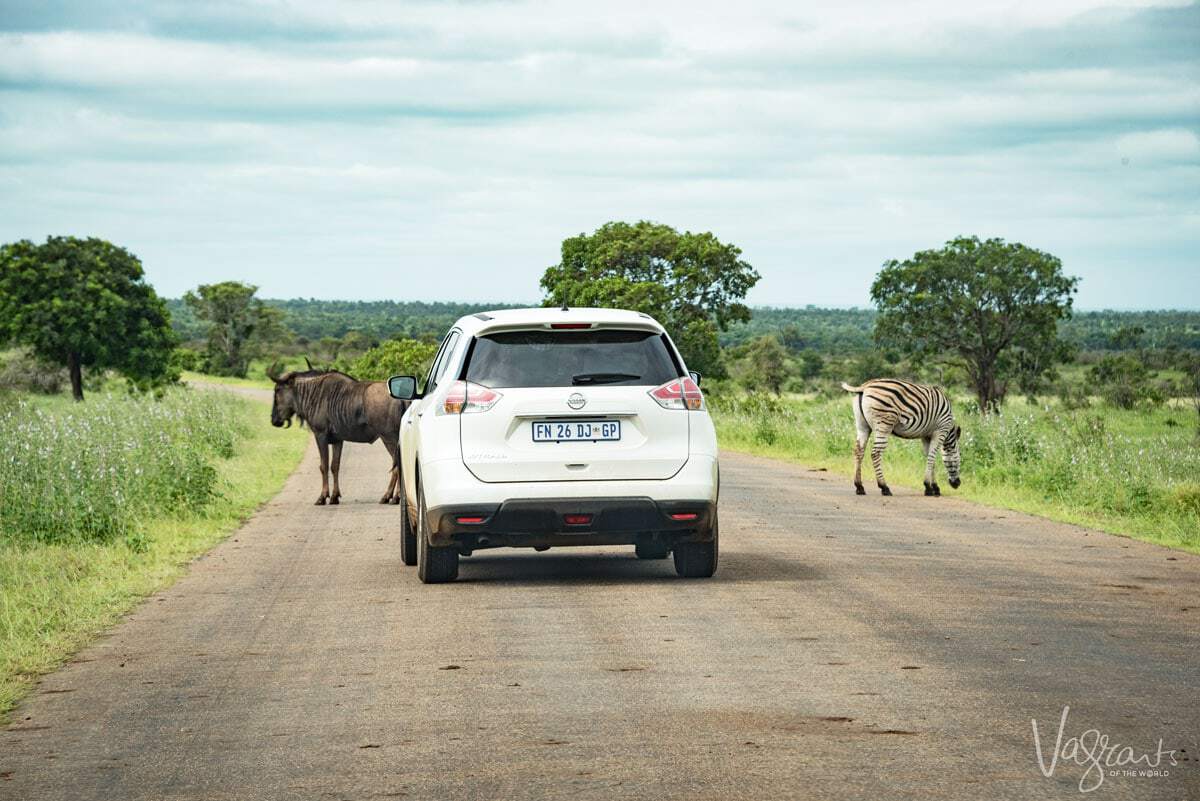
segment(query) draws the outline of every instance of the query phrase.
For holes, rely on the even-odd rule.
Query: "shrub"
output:
[[[1089,372],[1091,379],[1098,385],[1100,393],[1107,403],[1121,409],[1131,409],[1141,402],[1160,404],[1163,400],[1160,390],[1152,384],[1150,371],[1142,360],[1130,355],[1122,353],[1117,355],[1105,355]]]
[[[438,349],[438,343],[426,342],[410,339],[394,339],[385,342],[371,349],[352,361],[338,361],[338,367],[358,379],[366,381],[382,381],[393,375],[414,375],[421,377],[427,372]]]
[[[1057,394],[1060,403],[1064,409],[1075,410],[1089,407],[1092,402],[1087,389],[1082,383],[1067,381],[1063,381],[1058,385]]]
[[[28,392],[51,395],[60,393],[67,382],[68,378],[66,369],[37,358],[30,351],[24,349],[10,352],[0,366],[0,389],[16,392]]]

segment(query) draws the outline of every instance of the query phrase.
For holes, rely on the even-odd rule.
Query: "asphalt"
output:
[[[1200,557],[944,497],[855,495],[848,480],[782,463],[729,453],[722,456],[721,567],[714,580],[678,580],[668,561],[637,561],[629,548],[482,552],[464,561],[457,584],[425,586],[400,562],[396,508],[375,503],[386,481],[386,452],[378,446],[346,447],[341,507],[312,507],[318,485],[314,450],[278,496],[171,588],[148,599],[109,633],[41,682],[0,733],[0,799],[504,799],[1049,798],[1200,799]],[[1061,758],[1049,778],[1038,768],[1031,721],[1037,719],[1049,763],[1064,706],[1070,708],[1060,750],[1086,760],[1069,738],[1104,737],[1133,756],[1173,750],[1152,778],[1105,774],[1100,788],[1080,794],[1099,774]]]

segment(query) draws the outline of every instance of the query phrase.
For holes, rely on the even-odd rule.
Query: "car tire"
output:
[[[429,544],[429,535],[424,494],[418,478],[417,491],[418,505],[415,536],[417,543],[417,566],[419,579],[426,584],[451,582],[458,577],[459,555],[457,547],[434,547]]]
[[[719,554],[719,529],[716,514],[714,510],[712,538],[709,542],[687,542],[675,544],[673,552],[675,570],[680,577],[691,578],[707,578],[713,576],[717,569]]]
[[[664,559],[669,555],[670,549],[666,544],[655,541],[654,542],[640,543],[635,543],[635,552],[638,559],[655,560]]]
[[[418,564],[417,541],[407,501],[402,488],[400,505],[401,509],[400,538],[401,542],[400,551],[403,564],[407,566],[414,566]]]

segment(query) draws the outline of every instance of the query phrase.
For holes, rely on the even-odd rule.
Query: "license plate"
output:
[[[595,441],[616,441],[621,439],[620,421],[589,421],[585,422],[533,422],[532,437],[534,442]]]

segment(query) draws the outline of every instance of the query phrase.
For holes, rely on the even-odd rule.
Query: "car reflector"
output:
[[[672,513],[669,515],[672,520],[679,521],[692,521],[697,520],[699,516],[698,513],[692,512],[684,512],[680,513]]]
[[[490,409],[501,399],[502,395],[491,388],[463,380],[456,380],[448,390],[439,413],[444,414],[462,414],[484,412]]]
[[[685,377],[674,379],[652,390],[648,393],[661,407],[669,409],[692,410],[703,410],[705,406],[704,397],[699,387],[691,377]]]
[[[458,524],[467,525],[474,525],[483,523],[486,517],[482,516],[457,516],[456,520]]]
[[[564,520],[567,525],[586,525],[591,523],[592,519],[592,515],[588,514],[564,514]]]

